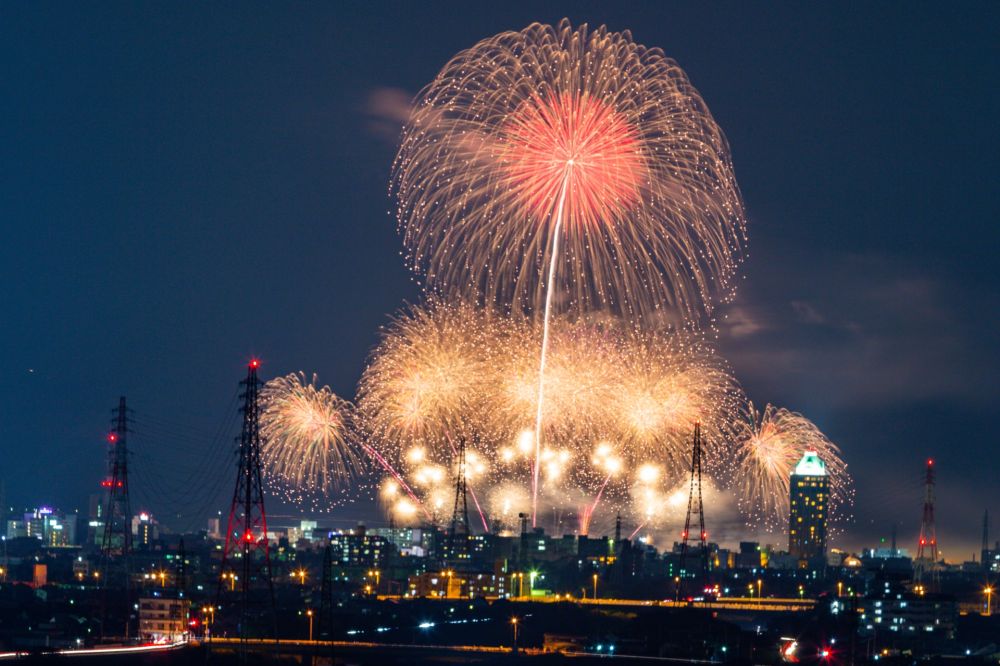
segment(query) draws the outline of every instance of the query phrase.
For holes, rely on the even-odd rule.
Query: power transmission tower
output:
[[[699,572],[697,576],[701,585],[707,582],[708,570],[708,551],[702,491],[702,443],[700,429],[700,423],[696,422],[693,440],[689,497],[684,530],[682,536],[680,563],[680,570],[682,577],[687,574],[686,568],[689,551],[690,534],[692,514],[697,514],[699,523]]]
[[[246,657],[246,642],[249,637],[249,626],[255,618],[252,613],[251,589],[254,583],[266,584],[273,630],[276,630],[275,601],[270,561],[263,487],[262,483],[259,392],[261,383],[256,374],[260,364],[256,358],[249,363],[247,378],[242,381],[244,405],[241,409],[243,419],[239,445],[239,462],[235,487],[227,524],[226,541],[220,568],[219,595],[220,600],[228,579],[231,592],[238,590],[240,602],[239,631],[241,642],[241,655]]]
[[[320,638],[331,639],[333,635],[333,573],[332,546],[328,543],[323,554],[320,607],[318,620],[319,628],[318,634]]]
[[[931,572],[932,582],[937,583],[937,569],[938,553],[936,537],[934,510],[935,497],[934,493],[935,477],[932,459],[928,459],[926,468],[925,487],[925,497],[918,545],[917,556],[914,562],[916,582],[921,582],[925,573]]]
[[[113,419],[114,429],[108,436],[110,478],[102,483],[107,490],[107,499],[104,530],[102,541],[102,568],[101,572],[103,616],[101,629],[103,638],[107,617],[107,590],[117,588],[119,583],[125,595],[125,617],[124,634],[127,639],[129,633],[130,597],[130,570],[129,561],[132,550],[131,512],[129,495],[127,435],[128,431],[128,412],[125,396],[121,396]]]
[[[468,559],[468,541],[471,534],[467,502],[466,454],[465,437],[460,437],[457,455],[457,469],[456,474],[454,507],[448,535],[448,559]]]

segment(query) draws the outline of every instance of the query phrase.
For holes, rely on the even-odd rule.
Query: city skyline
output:
[[[632,28],[639,41],[661,46],[687,70],[729,138],[750,221],[750,257],[735,302],[722,310],[717,341],[752,398],[806,413],[841,448],[856,483],[855,521],[845,526],[847,547],[871,546],[897,524],[901,546],[916,547],[925,458],[939,460],[938,539],[947,557],[960,561],[978,551],[982,512],[1000,505],[1000,491],[983,461],[993,448],[991,380],[999,361],[992,339],[1000,283],[988,254],[998,231],[989,224],[990,174],[997,158],[988,34],[964,17],[940,17],[934,32],[885,8],[852,17],[799,8],[794,15],[801,32],[767,45],[767,30],[753,30],[743,63],[727,59],[743,20],[776,30],[779,17],[717,16],[723,45],[684,32],[704,17],[685,8],[630,12],[578,5],[543,16],[515,7],[471,17],[461,31],[414,14],[412,31],[377,25],[371,15],[348,17],[314,7],[310,18],[271,17],[300,40],[261,36],[266,16],[245,17],[223,38],[210,27],[192,29],[174,61],[179,43],[147,38],[151,17],[140,10],[105,23],[90,15],[101,46],[84,43],[69,13],[46,17],[16,8],[5,41],[20,65],[21,135],[9,137],[19,174],[3,186],[17,225],[3,253],[6,313],[2,434],[8,502],[80,506],[104,476],[106,418],[122,393],[157,434],[148,444],[169,446],[171,427],[183,439],[210,438],[234,411],[227,407],[248,358],[260,355],[267,378],[304,369],[349,398],[379,330],[404,303],[420,297],[402,262],[385,191],[403,104],[457,51],[492,33],[562,16],[616,29]],[[163,476],[174,487],[187,482],[168,465],[197,449],[189,444],[158,453]],[[240,53],[199,73],[203,52]],[[926,46],[893,59],[894,47],[906,39]],[[866,27],[891,16],[898,24],[893,35]],[[800,51],[809,68],[790,66],[787,53]],[[233,474],[226,473],[220,492],[224,511]],[[184,8],[160,19],[185,24]],[[322,39],[334,24],[341,40]],[[293,71],[305,87],[287,84]],[[113,77],[98,77],[114,61]],[[710,533],[714,508],[706,505]]]

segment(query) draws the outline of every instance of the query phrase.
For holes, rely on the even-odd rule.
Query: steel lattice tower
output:
[[[124,591],[125,613],[124,636],[129,636],[129,616],[131,612],[130,595],[130,569],[129,562],[132,549],[131,515],[129,494],[127,433],[128,429],[128,413],[125,396],[121,396],[113,419],[114,429],[108,436],[110,478],[101,483],[107,490],[107,502],[104,517],[105,522],[102,540],[102,565],[101,569],[102,599],[102,612],[101,633],[104,638],[108,614],[108,589],[120,589]]]
[[[470,526],[467,502],[467,479],[465,438],[461,437],[458,442],[454,506],[448,536],[448,559],[462,559],[468,557],[468,538],[470,534]]]
[[[925,489],[925,496],[917,555],[914,562],[915,568],[915,581],[921,581],[925,572],[929,570],[936,580],[938,555],[935,526],[934,507],[935,500],[934,491],[935,477],[932,459],[928,459],[926,468]]]
[[[239,443],[239,462],[235,487],[227,524],[226,541],[220,568],[219,597],[224,591],[226,577],[236,576],[236,580],[230,580],[230,589],[235,590],[237,580],[240,599],[240,639],[245,642],[248,637],[248,625],[251,619],[250,589],[254,582],[266,583],[270,602],[270,612],[274,621],[274,593],[270,562],[261,463],[261,441],[259,429],[260,406],[259,395],[261,383],[256,374],[260,364],[255,358],[249,363],[247,378],[240,383],[243,387],[242,428]]]
[[[708,569],[708,552],[702,491],[702,443],[700,429],[700,423],[696,422],[693,438],[689,497],[681,547],[680,566],[681,572],[686,573],[685,569],[688,557],[692,514],[697,514],[699,523],[700,565],[700,582],[704,583],[707,579]]]

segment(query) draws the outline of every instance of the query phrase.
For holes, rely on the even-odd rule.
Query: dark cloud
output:
[[[811,386],[823,394],[829,405],[887,405],[925,399],[987,400],[998,368],[995,352],[982,348],[981,336],[985,316],[996,324],[997,300],[995,293],[971,293],[949,279],[923,276],[902,262],[872,255],[854,255],[833,258],[828,265],[814,264],[806,288],[794,283],[757,290],[750,282],[722,326],[722,345],[732,363],[746,375]]]

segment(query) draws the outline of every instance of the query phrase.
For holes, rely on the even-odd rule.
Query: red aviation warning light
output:
[[[118,437],[117,433],[113,432],[112,432],[107,435],[107,439],[109,443],[113,443],[117,442],[118,438]]]
[[[253,533],[249,531],[244,535],[244,540],[247,542],[252,542],[254,539]]]
[[[112,486],[112,480],[108,479],[105,479],[100,482],[101,487],[106,488],[111,488]]]
[[[260,367],[260,360],[256,358],[252,358],[249,364],[249,368],[256,369]]]

